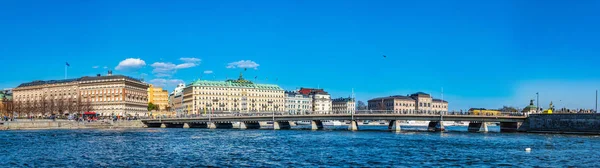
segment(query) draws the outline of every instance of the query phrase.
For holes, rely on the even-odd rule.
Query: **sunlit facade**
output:
[[[241,73],[237,80],[216,81],[200,80],[195,81],[187,85],[183,91],[183,100],[184,112],[187,114],[198,114],[215,111],[220,112],[259,112],[284,111],[284,90],[277,85],[269,84],[256,84],[243,78]]]

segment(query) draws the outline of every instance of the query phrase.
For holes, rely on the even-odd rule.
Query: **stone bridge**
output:
[[[323,121],[335,120],[336,121],[350,121],[348,129],[355,131],[359,129],[357,120],[385,120],[389,121],[388,128],[393,131],[401,131],[400,122],[406,120],[429,121],[428,131],[444,131],[443,121],[469,121],[469,131],[474,132],[482,132],[487,131],[487,122],[500,122],[501,132],[516,132],[520,125],[527,117],[523,116],[503,115],[495,116],[473,115],[455,115],[433,114],[403,114],[381,113],[359,114],[313,114],[293,115],[277,113],[243,114],[239,114],[206,115],[194,117],[147,119],[141,121],[149,127],[187,128],[207,128],[211,129],[220,128],[233,128],[233,123],[239,123],[239,129],[260,129],[260,122],[273,122],[273,128],[277,130],[282,129],[291,129],[290,122],[299,121],[311,121],[311,129],[318,130],[323,128]]]

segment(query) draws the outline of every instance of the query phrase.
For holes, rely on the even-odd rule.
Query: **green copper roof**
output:
[[[282,88],[277,85],[269,84],[254,84],[253,82],[243,79],[242,74],[240,74],[240,77],[236,80],[216,81],[201,80],[197,80],[187,85],[190,86],[196,86],[217,87],[225,87],[244,88],[254,88],[258,89],[275,90],[283,90]]]

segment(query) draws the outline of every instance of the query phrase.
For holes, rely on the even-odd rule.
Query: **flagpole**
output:
[[[65,63],[65,79],[67,79],[67,65]]]

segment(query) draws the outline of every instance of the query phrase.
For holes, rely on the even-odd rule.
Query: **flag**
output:
[[[257,76],[255,76],[255,79],[257,79]]]
[[[66,61],[66,66],[70,66],[71,65],[67,62]]]
[[[244,71],[247,71],[247,68],[244,68]]]

